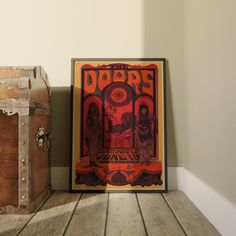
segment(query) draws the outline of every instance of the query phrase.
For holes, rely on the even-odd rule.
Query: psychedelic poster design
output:
[[[72,104],[73,108],[72,149],[71,171],[70,182],[71,191],[158,191],[162,192],[167,191],[166,153],[165,130],[165,73],[165,59],[119,59],[115,60],[103,59],[73,59],[72,62]]]

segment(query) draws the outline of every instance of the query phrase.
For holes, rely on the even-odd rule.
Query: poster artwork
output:
[[[163,75],[164,71],[163,60],[155,62],[151,61],[140,62],[118,61],[99,62],[97,61],[83,61],[74,65],[75,75],[74,88],[77,84],[80,90],[76,96],[75,91],[75,87],[73,100],[77,98],[81,102],[73,102],[74,115],[73,122],[78,122],[77,126],[73,125],[73,146],[72,173],[72,190],[138,190],[151,190],[166,191],[166,180],[164,151],[164,106]],[[79,130],[74,130],[76,126]],[[77,103],[78,107],[74,108]],[[77,109],[77,115],[75,115]]]

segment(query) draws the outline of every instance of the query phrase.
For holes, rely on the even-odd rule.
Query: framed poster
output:
[[[166,129],[165,120],[165,59],[72,59],[72,154],[70,172],[70,187],[71,191],[89,192],[92,191],[133,191],[137,192],[142,191],[148,191],[163,192],[167,191]]]

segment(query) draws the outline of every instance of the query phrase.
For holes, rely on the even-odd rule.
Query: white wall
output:
[[[186,116],[187,122],[185,167],[191,172],[213,188],[222,195],[234,203],[236,203],[236,183],[235,185],[236,174],[235,170],[236,164],[236,91],[236,72],[235,68],[236,42],[236,26],[235,28],[236,16],[235,12],[236,6],[236,1],[230,0],[185,0],[185,41],[184,54],[185,58],[186,104]]]
[[[167,97],[167,134],[168,140],[167,144],[168,152],[168,162],[169,166],[182,166],[184,161],[184,129],[185,125],[184,104],[184,75],[183,71],[184,41],[184,0],[144,0],[143,12],[144,12],[143,22],[144,26],[144,32],[143,36],[144,40],[144,48],[143,53],[145,57],[164,57],[168,58],[167,79],[166,83]]]
[[[38,64],[42,65],[49,75],[51,86],[56,87],[70,86],[71,60],[72,57],[137,57],[142,55],[143,47],[143,17],[142,0],[121,0],[117,1],[105,0],[100,1],[94,0],[42,0],[38,1],[34,0],[1,0],[0,5],[0,26],[1,30],[0,45],[0,53],[1,51],[0,63],[8,65],[27,65]]]
[[[183,123],[183,99],[181,95],[184,81],[183,76],[183,0],[170,0],[166,1],[158,0],[42,0],[0,0],[0,65],[42,65],[48,74],[52,88],[52,166],[67,166],[70,154],[70,142],[69,138],[70,120],[69,116],[71,72],[71,57],[105,58],[146,57],[165,57],[169,58],[168,81],[168,132],[169,164],[173,166],[181,164],[183,153],[182,131]]]

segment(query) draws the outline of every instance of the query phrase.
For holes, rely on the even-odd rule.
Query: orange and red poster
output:
[[[165,127],[165,83],[165,59],[111,59],[98,59],[94,60],[90,59],[74,59],[72,64],[73,74],[73,84],[72,88],[73,96],[73,122],[71,176],[71,191],[167,191]]]

